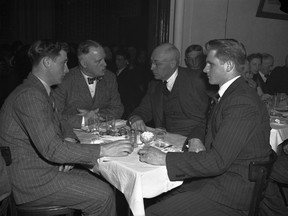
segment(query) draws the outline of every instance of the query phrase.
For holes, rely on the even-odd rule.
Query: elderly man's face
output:
[[[268,59],[264,59],[262,60],[261,71],[264,75],[269,75],[272,69],[274,63],[272,58],[266,58]]]
[[[106,66],[105,57],[105,53],[103,48],[101,47],[96,47],[98,48],[92,47],[91,47],[88,54],[85,54],[80,57],[80,62],[85,71],[83,71],[87,76],[96,77],[103,76],[105,72]]]
[[[173,59],[163,51],[163,49],[156,48],[153,52],[151,56],[151,69],[154,75],[154,78],[157,79],[164,81],[168,79],[173,73],[175,68],[174,67],[176,63],[175,59]]]
[[[201,69],[203,61],[204,61],[204,56],[202,52],[200,51],[192,51],[188,53],[187,54],[185,57],[185,63],[188,68],[193,69]]]

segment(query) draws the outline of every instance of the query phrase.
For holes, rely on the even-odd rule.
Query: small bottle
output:
[[[137,147],[137,140],[136,131],[133,129],[131,129],[129,134],[130,138],[130,141],[133,143],[134,147]]]
[[[141,145],[142,143],[141,139],[140,138],[141,132],[137,130],[135,133],[136,133],[136,143],[137,145]]]

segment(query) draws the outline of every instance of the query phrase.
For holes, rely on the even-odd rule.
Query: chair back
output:
[[[258,215],[260,202],[263,200],[268,183],[270,174],[271,174],[272,169],[273,165],[277,158],[277,154],[272,150],[268,161],[254,161],[250,162],[249,167],[249,173],[248,177],[250,182],[255,182],[255,184],[251,201],[249,211],[249,216],[256,216]]]

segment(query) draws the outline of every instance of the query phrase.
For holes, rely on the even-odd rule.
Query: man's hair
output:
[[[203,52],[201,53],[204,54],[202,46],[197,44],[193,44],[189,46],[188,46],[185,51],[185,56],[187,56],[187,54],[193,51]]]
[[[98,48],[98,47],[102,47],[101,44],[98,43],[98,42],[91,40],[86,40],[82,42],[81,42],[78,47],[77,51],[77,55],[78,57],[84,54],[88,54],[91,47]]]
[[[246,51],[244,45],[240,42],[234,39],[213,39],[215,40],[211,40],[205,44],[205,47],[206,51],[215,50],[216,52],[215,56],[221,61],[224,63],[228,61],[232,61],[235,65],[235,67],[238,73],[241,73],[244,67],[244,66],[246,59]]]
[[[121,49],[115,52],[115,58],[116,56],[120,56],[124,57],[125,60],[129,60],[130,59],[130,55],[129,54],[126,50]]]
[[[271,61],[274,61],[274,57],[270,54],[266,53],[262,53],[262,61],[270,58],[273,60]]]
[[[43,59],[44,57],[48,57],[54,60],[60,55],[60,51],[63,50],[67,52],[69,51],[69,48],[67,43],[61,42],[53,42],[49,40],[37,40],[39,41],[35,41],[30,47],[28,51],[28,56],[32,64],[32,66],[38,65],[42,58]]]
[[[250,63],[253,59],[257,58],[260,59],[261,63],[262,61],[262,55],[259,53],[253,53],[247,56],[247,59]]]

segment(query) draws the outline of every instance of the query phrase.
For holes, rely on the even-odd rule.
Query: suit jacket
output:
[[[97,163],[100,149],[98,145],[74,143],[64,141],[57,114],[53,108],[53,105],[44,86],[38,78],[31,73],[22,85],[18,86],[9,96],[2,107],[0,114],[0,141],[1,145],[10,147],[12,158],[12,164],[6,168],[11,176],[11,180],[13,193],[16,203],[19,204],[35,200],[53,193],[60,190],[68,185],[73,183],[76,180],[70,176],[69,172],[58,172],[59,164],[86,164],[93,165]]]
[[[255,160],[267,160],[271,147],[269,143],[270,129],[269,116],[266,108],[255,91],[249,86],[241,76],[230,85],[221,98],[219,103],[215,106],[208,124],[207,133],[205,139],[205,144],[206,150],[198,153],[189,152],[179,153],[167,153],[166,164],[170,180],[185,180],[181,189],[185,191],[193,190],[197,190],[204,196],[218,203],[237,209],[248,210],[250,203],[254,184],[248,180],[249,162]]]
[[[54,98],[56,106],[58,110],[62,115],[63,119],[68,121],[73,127],[77,128],[81,127],[82,117],[78,115],[77,108],[81,109],[92,110],[99,108],[99,113],[104,116],[108,114],[112,115],[116,118],[121,118],[123,111],[123,107],[118,90],[118,87],[115,75],[111,71],[106,70],[102,80],[101,81],[97,81],[95,94],[93,98],[92,98],[88,87],[83,75],[82,74],[79,67],[75,67],[65,76],[63,82],[60,84],[53,90],[52,95]]]
[[[191,127],[191,132],[189,137],[199,138],[203,140],[205,132],[206,122],[206,114],[209,104],[209,99],[205,87],[205,85],[202,80],[185,68],[179,67],[178,70],[178,75],[175,81],[174,85],[178,85],[179,87],[178,95],[181,108],[183,112],[187,117],[187,118],[194,122],[194,127]],[[163,94],[162,89],[163,83],[158,80],[152,80],[149,84],[147,92],[140,104],[132,113],[130,119],[135,118],[132,116],[140,116],[144,122],[148,122],[153,119],[155,127],[161,127],[163,123]]]
[[[253,80],[256,82],[257,86],[261,87],[261,88],[264,94],[265,93],[269,93],[269,89],[267,85],[264,81],[259,73],[258,73],[253,76]],[[267,79],[266,83],[268,81]]]
[[[122,70],[120,74],[117,76],[117,80],[118,88],[120,94],[121,100],[124,106],[124,110],[123,119],[127,119],[127,118],[131,113],[139,104],[143,95],[141,91],[140,91],[138,78],[135,70],[131,70],[128,66],[126,68]]]
[[[279,66],[275,68],[274,68],[267,80],[267,84],[269,91],[270,94],[281,93],[288,93],[288,67],[284,66]]]

